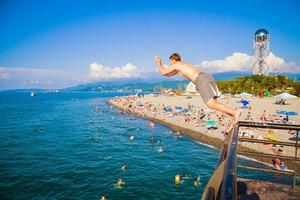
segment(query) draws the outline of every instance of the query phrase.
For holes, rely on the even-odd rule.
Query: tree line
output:
[[[277,76],[267,76],[257,75],[253,75],[251,76],[241,77],[231,80],[224,80],[216,81],[217,84],[222,93],[230,93],[235,94],[245,92],[250,93],[254,95],[258,95],[261,93],[270,92],[272,95],[276,95],[283,92],[288,92],[293,95],[300,96],[300,82],[290,79],[286,76],[279,75]]]

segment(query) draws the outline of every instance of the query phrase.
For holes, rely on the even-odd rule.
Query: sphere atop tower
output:
[[[270,36],[269,37],[269,32],[265,29],[260,29],[256,31],[254,35],[254,37],[256,42],[263,42],[269,40]]]
[[[269,32],[265,29],[260,29],[255,32],[255,36],[258,36],[269,35]]]

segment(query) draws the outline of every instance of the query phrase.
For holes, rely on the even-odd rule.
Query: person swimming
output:
[[[151,144],[154,144],[155,143],[155,139],[154,136],[151,136],[150,141]]]
[[[103,194],[100,200],[107,200],[105,196]]]
[[[151,122],[149,125],[150,128],[155,128],[155,126],[154,122]]]
[[[159,147],[158,153],[159,152],[160,153],[164,152],[164,151],[163,147]]]
[[[135,140],[135,136],[133,135],[131,135],[129,139],[131,140],[129,141],[134,141]]]
[[[182,177],[182,179],[189,179],[190,178],[187,174],[183,174]]]
[[[126,164],[122,164],[121,169],[121,170],[125,172],[126,170],[127,165]]]
[[[200,176],[198,176],[198,177],[193,179],[193,183],[195,187],[196,185],[196,187],[200,185]]]
[[[175,178],[175,184],[178,185],[181,183],[181,179],[180,175],[176,175]]]
[[[125,185],[125,183],[122,178],[118,178],[117,185],[119,187],[123,187],[121,186]]]
[[[159,137],[158,142],[158,144],[161,144],[162,141]]]

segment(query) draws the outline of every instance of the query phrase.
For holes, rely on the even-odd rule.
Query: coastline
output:
[[[209,145],[218,149],[218,151],[221,147],[223,142],[222,138],[218,138],[213,136],[211,136],[200,131],[193,130],[193,128],[192,127],[184,126],[180,124],[176,124],[152,115],[151,114],[146,112],[142,114],[138,111],[133,110],[128,108],[113,101],[113,99],[108,99],[106,102],[113,108],[117,110],[131,114],[138,117],[144,118],[151,121],[162,124],[162,125],[166,126],[175,132],[180,132],[180,134],[184,135],[198,142]],[[265,164],[269,166],[271,166],[270,160],[272,159],[263,157],[255,156],[246,156],[237,154],[240,156],[245,157],[246,157]],[[239,144],[238,147],[237,151],[244,151],[256,153],[261,153],[261,151],[257,151],[242,144]],[[284,162],[289,166],[289,169],[296,169],[298,172],[300,169],[300,164],[296,163],[296,165],[293,160],[292,162],[288,160]],[[120,97],[123,98],[127,98],[125,97]]]

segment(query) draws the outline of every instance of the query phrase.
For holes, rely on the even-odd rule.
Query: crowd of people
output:
[[[184,105],[174,105],[172,102],[168,103],[163,102],[155,103],[149,101],[145,101],[144,96],[129,96],[125,98],[123,97],[112,99],[113,103],[127,109],[129,112],[137,114],[144,117],[159,118],[165,120],[172,118],[182,122],[188,126],[198,127],[200,132],[213,133],[221,133],[225,138],[231,127],[231,118],[225,114],[198,106],[196,106],[188,102]],[[257,113],[253,117],[253,111],[250,105],[246,107],[243,106],[243,115],[242,120],[259,122],[280,123],[294,123],[294,121],[287,115],[278,114],[278,111],[271,113],[264,109],[257,119]],[[258,128],[240,128],[239,137],[244,137],[262,140],[279,140],[273,130],[269,130]],[[267,153],[280,156],[284,153],[284,148],[283,146],[268,144],[258,144],[260,148],[268,149]],[[274,169],[279,170],[287,170],[286,162],[277,158],[269,161],[274,165]],[[179,176],[181,181],[186,176]],[[296,135],[293,131],[288,133],[292,135]],[[154,142],[154,139],[150,137],[150,142]],[[195,179],[194,184],[197,185],[197,179]],[[163,148],[159,151],[163,152]],[[279,103],[285,103],[284,101]]]

